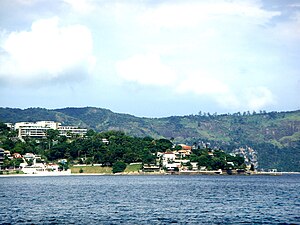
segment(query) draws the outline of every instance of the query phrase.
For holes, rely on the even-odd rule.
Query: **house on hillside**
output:
[[[190,156],[191,155],[191,151],[187,150],[180,150],[176,151],[178,152],[180,158],[184,158]]]
[[[14,159],[19,159],[23,158],[21,154],[19,153],[15,153],[12,155]]]
[[[12,158],[13,160],[13,157],[10,152],[11,151],[5,150],[4,153],[4,157],[6,157],[11,160]]]
[[[105,137],[104,139],[103,137],[102,142],[103,143],[108,145],[109,143],[109,139],[108,141]]]
[[[186,150],[190,152],[192,151],[192,146],[190,146],[183,144],[179,144],[180,147],[181,145],[182,150]]]

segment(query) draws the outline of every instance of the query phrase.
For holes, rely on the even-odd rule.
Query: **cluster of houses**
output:
[[[258,161],[257,152],[253,149],[250,147],[246,146],[245,148],[243,147],[238,148],[233,151],[233,154],[243,156],[245,160],[245,163],[248,169],[252,168],[250,167],[252,166],[255,171],[258,167]]]
[[[63,174],[69,174],[72,172],[69,170],[62,170],[60,166],[58,164],[52,163],[45,163],[43,159],[42,159],[40,155],[36,155],[32,153],[27,153],[22,156],[21,154],[17,153],[11,154],[10,151],[0,148],[0,168],[1,166],[2,168],[4,159],[7,158],[10,160],[18,159],[22,161],[19,165],[14,165],[13,171],[17,169],[22,172],[26,174],[54,175]],[[63,159],[58,162],[61,163],[65,163],[68,161],[65,159]]]
[[[143,168],[143,172],[160,172],[164,171],[169,172],[179,172],[183,174],[187,173],[188,174],[192,173],[215,174],[223,174],[221,169],[214,171],[208,170],[206,166],[199,166],[197,162],[190,162],[190,156],[195,146],[191,146],[180,144],[181,150],[162,152],[158,152],[156,155],[156,164],[144,165]],[[238,155],[244,157],[245,161],[246,169],[248,172],[251,168],[251,165],[253,170],[257,170],[258,164],[257,159],[257,155],[256,151],[249,147],[246,148],[241,148],[237,149],[233,152],[229,154],[234,157]],[[232,162],[226,162],[229,168],[232,168],[236,165]],[[214,157],[214,149],[207,153],[212,157]],[[245,171],[242,169],[240,169],[234,172],[242,173]],[[207,147],[207,144],[203,145],[203,147]],[[229,170],[228,172],[233,172]]]
[[[189,157],[192,153],[192,146],[184,145],[185,144],[180,144],[181,148],[181,150],[172,151],[164,152],[158,152],[156,155],[156,159],[157,163],[156,164],[144,165],[143,167],[143,171],[146,172],[158,172],[162,170],[172,172],[195,171],[199,171],[198,165],[197,162],[190,162]],[[200,168],[200,171],[204,171],[206,170],[206,166]]]
[[[180,172],[189,171],[205,171],[207,170],[205,166],[198,168],[197,162],[191,162],[189,159],[194,146],[191,146],[180,144],[181,148],[179,150],[163,152],[158,152],[156,155],[156,164],[144,165],[142,171],[147,172],[172,171],[170,172],[176,171]],[[38,121],[36,122],[20,122],[13,124],[9,123],[5,124],[12,129],[17,131],[18,135],[21,140],[26,137],[39,138],[45,138],[49,129],[58,130],[60,135],[69,137],[73,135],[83,136],[87,133],[87,129],[74,126],[62,126],[61,123],[52,121]],[[27,153],[22,156],[18,153],[10,154],[11,153],[0,148],[0,168],[2,166],[5,156],[9,159],[23,159],[23,161],[20,165],[20,170],[27,174],[36,174],[41,173],[56,172],[60,171],[59,165],[50,163],[51,164],[46,164],[39,155],[35,155],[31,153]],[[251,164],[256,170],[258,166],[257,159],[257,154],[252,148],[246,147],[248,148],[240,148],[235,150],[234,155],[240,155],[244,156],[246,165],[250,168]],[[102,142],[108,144],[110,143],[107,139],[103,139]],[[202,143],[206,148],[208,143]],[[208,153],[213,156],[213,151]],[[232,162],[226,162],[229,164]]]

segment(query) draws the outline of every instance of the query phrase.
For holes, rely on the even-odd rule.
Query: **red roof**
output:
[[[192,150],[192,147],[191,146],[183,145],[182,144],[182,149],[185,150]]]
[[[13,156],[15,158],[22,158],[22,155],[18,153],[14,153]]]

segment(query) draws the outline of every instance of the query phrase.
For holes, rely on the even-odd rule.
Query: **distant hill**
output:
[[[202,115],[176,116],[161,118],[141,118],[126,114],[115,113],[106,109],[90,107],[83,108],[67,108],[50,110],[41,108],[16,109],[10,108],[0,108],[0,122],[11,122],[49,120],[58,121],[65,125],[76,125],[97,131],[118,130],[123,130],[126,134],[134,136],[151,136],[155,138],[163,137],[174,140],[174,142],[190,144],[209,143],[211,147],[221,148],[228,151],[231,151],[236,148],[249,146],[258,152],[259,164],[260,168],[275,168],[287,171],[300,171],[300,110],[288,112],[237,113],[229,115],[212,115],[208,114]]]

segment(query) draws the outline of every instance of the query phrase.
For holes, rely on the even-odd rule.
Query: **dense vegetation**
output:
[[[156,153],[174,150],[180,150],[182,146],[174,146],[170,140],[164,139],[160,139],[156,140],[149,137],[131,137],[126,135],[120,131],[111,131],[99,133],[90,130],[85,137],[78,137],[74,136],[69,138],[65,136],[60,136],[58,130],[48,130],[47,134],[47,138],[43,139],[25,138],[25,142],[15,138],[16,132],[9,129],[3,124],[0,123],[0,147],[11,151],[11,154],[18,153],[22,155],[29,152],[40,155],[46,161],[56,161],[60,159],[67,159],[67,163],[60,163],[61,169],[68,169],[70,163],[100,164],[111,167],[113,173],[123,172],[129,163],[140,162],[144,164],[157,164]],[[199,167],[204,166],[209,170],[228,169],[245,168],[244,159],[239,156],[234,157],[220,150],[215,150],[212,157],[211,149],[207,149],[195,148],[189,158],[191,162],[197,162]],[[4,167],[18,167],[23,160],[19,159],[9,160],[7,157],[4,162]],[[228,161],[233,162],[233,167],[227,164]],[[33,162],[27,161],[30,166]],[[83,172],[82,168],[79,172]]]
[[[148,136],[158,139],[169,139],[176,143],[185,143],[190,145],[202,143],[210,143],[211,148],[223,149],[227,151],[231,151],[236,148],[249,146],[258,151],[259,167],[264,168],[275,168],[286,171],[300,171],[300,111],[286,112],[247,112],[221,115],[205,113],[201,112],[197,115],[179,116],[175,116],[163,118],[141,118],[125,114],[114,113],[106,109],[87,107],[85,108],[68,108],[52,110],[37,108],[32,108],[23,110],[19,109],[4,108],[0,108],[0,121],[5,122],[33,121],[44,120],[52,120],[60,122],[66,125],[77,125],[91,129],[100,132],[105,132],[111,130],[118,130],[123,132],[127,135],[143,138]]]
[[[120,131],[112,131],[97,133],[91,130],[88,132],[86,137],[76,137],[68,138],[64,136],[59,136],[57,130],[48,130],[47,139],[41,139],[25,138],[24,143],[14,136],[16,136],[16,132],[8,130],[6,126],[0,123],[0,147],[11,151],[11,154],[16,153],[24,154],[28,152],[41,155],[45,161],[54,161],[65,158],[70,162],[75,162],[90,164],[102,164],[108,166],[113,166],[113,172],[119,172],[127,167],[125,163],[140,162],[149,164],[151,163],[155,163],[156,157],[154,153],[158,151],[164,151],[171,148],[172,144],[169,140],[163,139],[155,140],[149,137],[131,137],[126,135]],[[14,160],[3,163],[8,166],[12,165],[17,166],[23,161]],[[109,143],[103,142],[104,139],[109,141]]]
[[[233,156],[224,152],[225,151],[219,150],[214,150],[213,155],[212,157],[210,154],[210,149],[202,149],[201,148],[193,150],[193,153],[190,158],[191,162],[197,162],[200,169],[203,165],[204,166],[209,170],[214,170],[223,169],[221,170],[230,169],[245,169],[244,158],[240,156]],[[233,165],[226,163],[229,162],[233,163]]]

